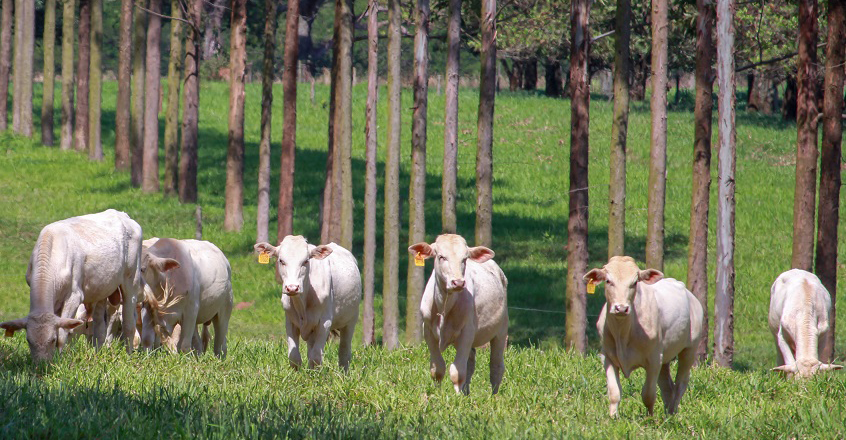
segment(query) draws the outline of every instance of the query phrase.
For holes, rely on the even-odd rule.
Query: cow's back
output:
[[[500,334],[508,324],[507,303],[507,280],[501,269],[494,260],[489,260],[483,263],[477,263],[468,259],[466,269],[465,278],[467,286],[474,298],[476,326],[476,335],[474,339],[474,347],[488,342],[495,336]]]

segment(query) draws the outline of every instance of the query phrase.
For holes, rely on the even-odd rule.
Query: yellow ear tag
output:
[[[258,257],[258,262],[261,264],[268,264],[270,260],[270,256],[269,254],[265,252],[261,252]]]
[[[421,266],[419,267],[425,266],[425,261],[421,253],[419,251],[415,256],[414,258],[415,266]]]
[[[587,293],[589,294],[593,294],[595,293],[596,283],[595,285],[593,281],[588,281],[587,286]]]

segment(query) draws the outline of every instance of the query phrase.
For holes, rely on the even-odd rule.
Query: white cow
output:
[[[619,374],[620,369],[627,378],[633,370],[643,367],[646,371],[646,380],[641,395],[649,414],[653,414],[653,409],[656,397],[656,384],[660,387],[666,414],[672,414],[677,411],[680,400],[686,389],[699,342],[703,335],[703,307],[681,281],[664,277],[660,271],[653,269],[639,270],[633,258],[614,256],[603,268],[590,270],[584,277],[586,281],[597,283],[606,282],[605,294],[606,302],[597,321],[597,329],[600,336],[610,404],[609,411],[612,417],[616,416],[621,396]],[[670,362],[675,358],[679,359],[675,381],[671,379]]]
[[[143,276],[147,286],[142,311],[142,346],[148,350],[154,345],[156,329],[165,335],[171,335],[177,350],[183,352],[194,350],[203,352],[208,341],[208,325],[212,324],[215,330],[214,351],[217,356],[225,357],[227,349],[226,338],[234,301],[231,282],[231,267],[224,254],[212,243],[205,241],[162,238],[154,241],[144,241],[153,245],[143,250],[142,263]],[[199,339],[196,327],[203,323],[205,344],[198,345]]]
[[[441,382],[446,368],[442,353],[449,345],[456,347],[456,357],[448,370],[456,392],[469,394],[469,387],[475,368],[475,348],[490,342],[490,378],[493,394],[497,393],[505,370],[504,359],[508,330],[507,295],[507,279],[498,265],[492,260],[495,252],[483,246],[469,248],[464,238],[453,234],[439,235],[434,244],[418,243],[409,247],[409,253],[425,259],[435,257],[434,268],[423,293],[420,308],[423,320],[423,331],[430,353],[430,372],[433,380]]]
[[[265,241],[254,246],[256,252],[265,252],[276,259],[276,278],[278,283],[284,286],[281,300],[285,313],[289,364],[297,370],[302,362],[298,344],[301,336],[308,346],[309,368],[314,368],[322,363],[325,344],[331,330],[340,332],[339,364],[344,370],[348,369],[351,356],[351,342],[358,317],[359,305],[362,296],[361,277],[355,258],[349,251],[334,243],[317,246],[309,244],[303,236],[286,236],[276,248]]]
[[[123,321],[134,322],[136,297],[143,290],[140,268],[142,230],[127,214],[110,209],[100,213],[74,217],[49,224],[42,229],[32,254],[25,279],[30,287],[30,312],[26,318],[0,323],[9,337],[17,330],[25,329],[32,356],[35,361],[49,361],[55,350],[64,347],[69,330],[84,322],[74,318],[81,303],[90,309],[94,306],[104,307],[108,298],[115,302],[123,302]],[[92,321],[94,338],[98,346],[105,341],[106,323],[104,318]],[[134,349],[131,340],[135,331],[130,327],[122,331],[128,353]]]
[[[819,359],[819,350],[823,351],[827,348],[831,305],[830,295],[817,276],[804,270],[792,269],[781,274],[772,284],[768,322],[776,342],[778,366],[772,370],[785,372],[790,376],[801,378],[809,377],[820,371],[842,369],[840,365],[822,363]]]

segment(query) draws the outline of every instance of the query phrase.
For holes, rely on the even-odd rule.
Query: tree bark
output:
[[[817,56],[816,51],[818,29],[817,24],[818,6],[816,0],[799,0],[799,49],[797,83],[798,88],[797,101],[797,142],[793,226],[792,267],[810,271],[813,263],[814,242],[817,163],[819,154],[817,147],[818,126],[817,119],[818,111],[815,93]]]
[[[570,91],[571,99],[571,124],[570,147],[568,240],[567,247],[566,324],[565,347],[583,354],[586,348],[586,284],[582,276],[587,272],[588,254],[588,205],[589,115],[590,96],[588,66],[588,57],[590,44],[589,25],[590,0],[572,0],[571,5]]]
[[[209,3],[207,23],[203,40],[203,47],[202,58],[207,60],[216,55],[221,47],[220,40],[220,31],[224,13],[227,9],[227,0],[213,0],[213,2]]]
[[[335,78],[338,63],[333,63],[331,74],[329,100],[329,109],[327,129],[327,150],[326,171],[323,191],[321,195],[322,200],[320,217],[321,221],[321,243],[339,242],[339,211],[336,199],[338,176],[336,176],[337,160],[337,152],[335,148],[334,133],[336,98],[335,90],[336,86]]]
[[[563,93],[562,86],[561,69],[559,61],[555,58],[550,57],[545,63],[545,78],[546,84],[545,95],[552,97],[561,97]]]
[[[697,349],[697,358],[700,363],[706,361],[708,350],[708,283],[707,260],[709,201],[711,177],[710,171],[711,153],[711,135],[713,104],[713,74],[712,69],[714,54],[714,47],[712,33],[715,12],[712,0],[697,0],[696,77],[696,98],[694,111],[695,127],[695,136],[693,148],[692,197],[690,221],[687,286],[699,301],[704,311],[703,328],[703,337]]]
[[[826,52],[823,119],[823,134],[820,167],[819,206],[815,272],[831,295],[831,309],[829,320],[828,345],[819,358],[824,362],[831,362],[834,356],[836,313],[839,202],[841,181],[842,141],[842,123],[844,83],[844,48],[846,48],[846,0],[830,0],[828,10],[828,34]]]
[[[401,44],[401,9],[400,0],[388,0],[387,89],[388,96],[387,143],[384,190],[385,194],[384,215],[383,302],[383,347],[388,350],[395,350],[399,344],[398,336],[399,244],[399,178],[400,170],[401,98],[400,56]]]
[[[41,118],[41,144],[50,146],[54,145],[54,141],[53,130],[54,126],[53,115],[54,108],[55,50],[56,0],[46,0],[44,6],[44,21],[43,40],[42,44],[43,50],[43,88]],[[5,98],[8,89],[4,89],[0,88],[0,90]]]
[[[185,76],[183,91],[183,107],[181,151],[179,165],[179,198],[181,203],[193,203],[197,201],[197,169],[198,147],[198,131],[200,42],[201,16],[204,0],[191,0],[188,4],[188,19],[193,23],[193,27],[189,29],[186,44],[186,51],[184,68]]]
[[[90,57],[90,0],[80,0],[78,30],[79,39],[78,46],[77,75],[76,77],[77,81],[76,87],[77,91],[77,105],[75,115],[76,118],[74,126],[74,146],[77,151],[86,151],[89,139],[89,101],[90,97],[89,93]]]
[[[21,133],[21,105],[22,71],[23,38],[24,16],[24,0],[14,0],[14,33],[13,54],[13,62],[12,66],[13,70],[13,90],[12,113],[12,129],[14,133]]]
[[[246,0],[232,0],[231,26],[230,67],[229,132],[226,174],[224,229],[228,231],[240,231],[243,225],[243,183],[244,161],[244,124],[245,90],[246,38]]]
[[[718,197],[715,300],[714,359],[717,365],[730,368],[733,362],[734,344],[733,330],[734,324],[733,312],[735,271],[734,262],[735,234],[735,161],[736,157],[735,104],[735,93],[736,87],[734,49],[734,18],[735,0],[717,0],[716,21],[717,42],[718,122]]]
[[[21,92],[20,97],[21,105],[20,110],[21,134],[28,137],[32,137],[33,133],[33,110],[32,106],[33,100],[34,49],[35,9],[34,1],[23,0],[23,20],[21,62]]]
[[[626,151],[629,108],[630,34],[631,26],[631,0],[617,0],[616,10],[614,80],[614,100],[611,139],[611,147],[609,197],[608,257],[624,255],[625,231],[626,169]]]
[[[447,39],[446,82],[445,101],[444,148],[442,194],[442,233],[457,233],[456,203],[457,191],[457,153],[458,131],[458,111],[460,52],[461,0],[449,0],[449,11]]]
[[[342,247],[352,251],[353,241],[353,207],[351,156],[352,144],[352,108],[351,104],[352,84],[352,59],[353,23],[352,0],[335,0],[335,42],[336,48],[333,63],[338,65],[333,80],[335,86],[334,133],[333,137],[336,169],[333,170],[337,179],[335,183],[336,190],[333,209],[338,209],[337,214],[339,222],[338,238]]]
[[[0,27],[0,91],[3,91],[4,98],[0,104],[0,131],[6,131],[8,115],[7,98],[9,87],[9,77],[11,72],[12,64],[11,56],[12,52],[12,32],[14,16],[14,0],[2,0],[2,27]]]
[[[153,13],[148,15],[147,22],[145,81],[144,140],[143,146],[142,187],[143,192],[157,192],[159,188],[159,166],[158,125],[160,82],[160,62],[161,18],[155,14],[161,13],[162,5],[162,0],[149,0],[149,8]]]
[[[493,198],[492,189],[493,167],[493,130],[496,84],[496,30],[495,21],[497,13],[496,0],[482,0],[480,32],[481,37],[479,103],[477,125],[476,188],[477,195],[475,237],[475,245],[491,247],[492,243],[492,218]]]
[[[280,162],[280,184],[278,206],[278,240],[293,233],[293,192],[295,172],[296,141],[297,91],[299,42],[298,31],[300,17],[298,0],[289,0],[286,21],[286,29],[283,78],[283,127],[282,148]]]
[[[271,134],[275,45],[277,21],[277,0],[265,0],[264,53],[262,75],[261,131],[259,147],[259,154],[257,208],[257,225],[256,242],[269,242],[270,181],[271,169],[270,161],[271,155]],[[284,235],[279,237],[280,242]],[[292,14],[289,9],[288,14]]]
[[[101,138],[101,106],[102,84],[102,45],[103,23],[103,0],[90,0],[91,21],[90,42],[89,83],[89,143],[88,147],[89,159],[99,161],[103,161],[103,152]]]
[[[788,74],[785,83],[784,97],[782,107],[782,116],[785,121],[796,121],[797,117],[797,92],[798,94],[796,78],[793,74]]]
[[[537,58],[530,58],[524,62],[523,78],[523,82],[522,86],[524,90],[529,91],[534,91],[537,86]]]
[[[168,98],[165,119],[164,145],[165,163],[163,190],[164,197],[178,196],[179,113],[180,99],[180,90],[182,75],[182,29],[180,0],[171,0],[171,15],[175,19],[171,19],[170,52],[168,67]]]
[[[119,26],[118,73],[118,86],[115,120],[115,170],[126,170],[130,168],[131,146],[130,118],[131,100],[131,87],[125,87],[126,84],[131,84],[132,60],[132,34],[133,0],[122,0]]]
[[[364,304],[362,314],[362,336],[364,345],[369,346],[375,344],[375,318],[374,303],[375,281],[376,242],[377,186],[377,151],[378,147],[377,136],[378,78],[378,18],[379,0],[369,0],[367,29],[368,33],[368,87],[366,107],[366,119],[365,134],[366,138],[365,169],[365,190],[364,203],[365,207],[364,230],[364,253],[363,284]]]
[[[409,245],[425,241],[426,157],[428,99],[429,32],[430,0],[417,0],[415,9],[416,29],[414,44],[414,103],[412,121],[412,143],[411,172],[409,190]],[[423,267],[416,266],[413,258],[408,258],[406,326],[406,342],[411,345],[419,343],[422,339],[422,317],[420,313],[420,304],[425,281]]]
[[[131,160],[130,182],[132,187],[140,187],[143,177],[144,126],[146,71],[145,67],[146,57],[146,38],[147,14],[141,11],[134,11],[132,37],[132,70],[130,124],[130,152]],[[147,1],[141,0],[139,5],[147,7]]]
[[[648,268],[663,270],[664,250],[664,217],[666,182],[667,139],[667,91],[668,75],[667,71],[668,37],[668,0],[652,0],[652,56],[651,60],[652,76],[652,91],[650,104],[652,117],[649,183],[648,192],[646,253],[646,264]]]
[[[646,61],[650,54],[645,54],[634,57],[632,67],[632,81],[630,91],[630,98],[635,101],[642,101],[645,99],[646,87],[646,83],[648,75],[649,65]]]

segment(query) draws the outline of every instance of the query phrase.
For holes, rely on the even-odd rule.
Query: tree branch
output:
[[[798,55],[798,52],[792,52],[792,53],[762,61],[756,63],[752,63],[741,66],[735,69],[735,72],[740,72],[758,67],[759,66],[776,63],[792,58]],[[827,43],[821,43],[816,46],[819,48],[826,46]]]
[[[591,44],[603,38],[613,35],[615,32],[616,31],[612,29],[612,30],[592,38],[591,40]]]
[[[199,29],[195,27],[191,21],[177,17],[169,16],[157,13],[145,8],[137,3],[133,2],[134,6],[139,9],[151,15],[157,16],[161,18],[180,21],[185,23],[189,25],[195,32],[200,33]]]

